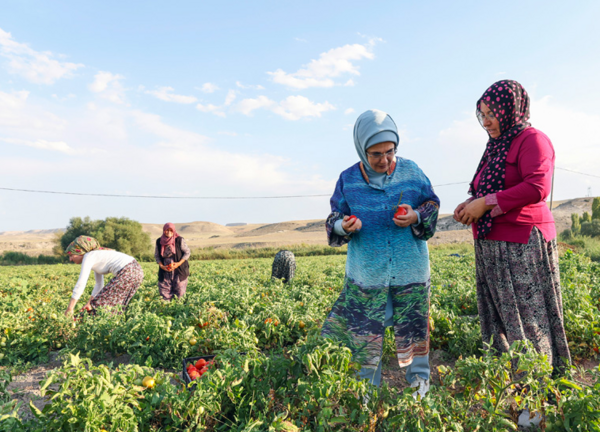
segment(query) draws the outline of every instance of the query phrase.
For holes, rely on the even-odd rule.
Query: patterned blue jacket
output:
[[[326,224],[329,246],[341,246],[349,242],[346,266],[346,277],[356,284],[365,288],[379,288],[417,283],[427,283],[429,279],[429,258],[426,240],[434,236],[438,215],[440,202],[431,185],[429,180],[418,166],[412,161],[398,157],[395,166],[380,189],[370,185],[360,162],[341,173],[334,193],[330,201],[332,213],[328,217]],[[392,220],[401,192],[403,204],[408,204],[420,213],[421,220],[418,225],[404,228],[396,226]],[[362,222],[362,229],[348,236],[340,236],[334,232],[335,222],[347,215],[356,215]]]

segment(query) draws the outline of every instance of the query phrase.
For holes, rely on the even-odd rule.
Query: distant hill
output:
[[[184,237],[191,248],[209,247],[222,248],[236,248],[272,246],[276,247],[293,244],[326,244],[325,219],[259,224],[233,223],[226,226],[210,222],[199,221],[184,223],[175,223],[178,233]],[[0,254],[4,251],[17,251],[33,255],[43,254],[51,254],[53,237],[62,229],[14,231],[0,232]],[[471,230],[453,220],[452,215],[440,215],[437,233],[428,243],[433,244],[472,242]],[[571,213],[582,214],[586,211],[591,212],[592,198],[577,198],[568,200],[557,201],[553,202],[553,211],[558,233],[571,226]],[[163,224],[152,224],[142,223],[144,231],[149,233],[153,241],[162,235]]]

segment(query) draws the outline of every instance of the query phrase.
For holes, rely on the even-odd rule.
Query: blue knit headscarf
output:
[[[388,114],[379,110],[368,110],[359,116],[354,127],[354,141],[356,150],[362,162],[371,182],[381,187],[386,173],[378,173],[370,166],[366,152],[369,147],[382,142],[393,142],[397,148],[399,141],[399,137],[396,124]]]

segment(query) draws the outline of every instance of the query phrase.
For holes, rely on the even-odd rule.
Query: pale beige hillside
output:
[[[263,247],[270,246],[276,247],[294,244],[326,244],[325,221],[316,219],[283,222],[267,224],[252,224],[236,226],[226,226],[210,222],[200,221],[174,224],[178,231],[186,240],[192,249],[204,247],[229,248]],[[34,255],[52,253],[53,239],[59,229],[55,230],[40,230],[0,232],[0,254],[4,251],[16,251]],[[453,220],[451,215],[441,215],[438,224],[438,233],[428,242],[433,245],[451,243],[473,242],[471,231]],[[592,198],[576,198],[576,199],[556,201],[552,205],[558,233],[571,226],[571,213],[583,214],[584,211],[591,212]],[[152,224],[142,223],[143,229],[149,233],[153,243],[162,233],[162,224]]]

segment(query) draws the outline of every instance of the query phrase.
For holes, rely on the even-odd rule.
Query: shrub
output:
[[[53,250],[56,255],[65,256],[64,251],[68,245],[80,235],[88,235],[97,239],[103,247],[111,248],[136,257],[136,258],[148,253],[151,251],[151,244],[149,235],[143,231],[140,223],[126,218],[120,218],[110,217],[104,220],[92,220],[88,217],[83,218],[77,217],[71,218],[65,232],[58,236],[55,240],[57,244]]]
[[[600,237],[600,219],[595,219],[597,220],[593,220],[590,222],[585,222],[581,224],[581,235],[585,236],[594,237]]]

